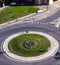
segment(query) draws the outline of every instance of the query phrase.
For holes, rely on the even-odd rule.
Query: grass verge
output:
[[[0,11],[0,24],[13,20],[27,15],[35,12],[39,10],[38,8],[31,6],[13,6],[15,7],[10,7],[5,9],[2,11]]]
[[[50,46],[50,41],[45,37],[41,35],[35,34],[23,34],[25,35],[21,35],[19,36],[14,38],[9,42],[8,47],[12,53],[22,56],[27,57],[37,56],[45,53],[49,50],[47,49],[50,48],[51,44]],[[26,40],[32,39],[37,40],[36,44],[35,42],[36,48],[30,49],[24,47],[24,45],[23,45]]]

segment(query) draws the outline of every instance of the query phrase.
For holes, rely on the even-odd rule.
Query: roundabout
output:
[[[8,47],[12,53],[14,53],[20,56],[26,57],[30,57],[37,56],[43,54],[49,50],[47,49],[51,47],[50,42],[48,39],[41,35],[35,34],[36,33],[32,34],[32,33],[27,34],[23,34],[23,36],[21,32],[21,35],[18,36],[14,38],[8,43]],[[44,41],[43,42],[43,40],[44,40]]]
[[[42,32],[30,31],[28,33],[24,32],[17,33],[12,35],[5,40],[3,45],[3,49],[7,56],[14,59],[15,60],[22,62],[32,62],[39,61],[52,57],[57,51],[59,47],[58,41],[54,38],[51,36],[47,34]],[[33,41],[34,38],[34,43]],[[8,51],[10,52],[5,52]],[[36,47],[33,47],[34,46]]]

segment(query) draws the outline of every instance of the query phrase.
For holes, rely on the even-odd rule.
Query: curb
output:
[[[20,21],[19,22],[24,19],[35,15],[38,13],[40,13],[44,11],[42,10],[38,10],[37,12],[30,14],[26,16],[24,16],[20,18],[15,19],[11,21],[1,24],[0,25],[0,29],[7,27],[14,24],[19,23],[16,21]],[[21,23],[23,23],[22,21]],[[6,27],[6,25],[7,25],[7,26]]]
[[[9,58],[14,60],[15,61],[26,62],[30,62],[41,61],[51,57],[56,53],[59,47],[58,41],[56,39],[49,35],[45,33],[41,32],[29,31],[28,35],[29,34],[33,34],[33,33],[35,34],[39,34],[44,36],[50,40],[51,44],[51,49],[47,52],[44,54],[38,56],[32,57],[25,57],[19,56],[15,54],[11,53],[8,48],[8,44],[10,40],[17,36],[21,35],[22,33],[25,34],[27,33],[25,32],[23,32],[17,33],[13,35],[12,35],[6,39],[3,45],[3,49],[6,54]],[[7,52],[8,50],[9,52]]]

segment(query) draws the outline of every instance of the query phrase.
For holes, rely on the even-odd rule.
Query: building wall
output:
[[[53,0],[49,0],[49,4],[53,4]]]
[[[6,4],[8,5],[12,2],[15,2],[19,5],[23,4],[28,5],[33,5],[36,4],[34,5],[46,4],[53,4],[53,1],[56,1],[54,0],[6,0]]]
[[[58,1],[56,0],[35,0],[35,4],[53,4],[54,1]],[[60,0],[59,0],[59,1],[60,1]]]

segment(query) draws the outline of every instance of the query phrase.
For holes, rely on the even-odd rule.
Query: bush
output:
[[[0,7],[3,7],[3,3],[4,2],[0,1]]]

